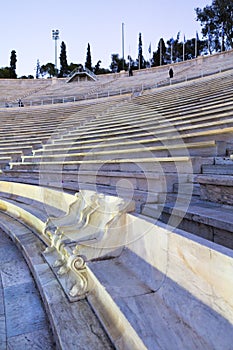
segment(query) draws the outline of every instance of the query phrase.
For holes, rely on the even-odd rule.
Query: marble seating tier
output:
[[[140,215],[126,214],[125,209],[134,210],[133,203],[125,203],[118,197],[109,197],[89,191],[83,191],[83,197],[36,186],[7,182],[0,182],[1,200],[1,226],[13,239],[22,250],[35,278],[44,301],[57,345],[62,349],[71,350],[75,344],[86,344],[87,350],[93,346],[97,332],[100,336],[95,348],[111,349],[111,344],[117,349],[152,349],[156,348],[170,350],[171,342],[174,349],[187,348],[194,349],[212,348],[218,350],[231,347],[231,341],[233,314],[232,293],[233,289],[231,274],[233,263],[232,251],[219,245],[154,220],[149,220]],[[63,328],[65,317],[72,321],[69,327],[69,337]],[[86,339],[92,322],[98,330],[88,336],[89,346]],[[98,317],[97,321],[88,307],[87,301]],[[112,343],[97,324],[99,320]],[[78,239],[78,231],[83,232],[86,238]],[[73,214],[80,211],[84,213],[82,217]],[[31,238],[25,239],[30,230]],[[80,316],[84,311],[86,319]],[[85,327],[81,333],[78,327]],[[62,315],[58,312],[63,306]]]

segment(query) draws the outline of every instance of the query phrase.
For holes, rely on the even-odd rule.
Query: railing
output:
[[[97,80],[97,76],[90,70],[87,68],[85,68],[85,71],[96,80]]]
[[[62,97],[60,96],[42,99],[27,101],[23,101],[24,106],[34,106],[56,104],[71,102],[75,102],[83,100],[87,100],[103,98],[107,98],[113,96],[128,94],[132,94],[134,96],[144,91],[168,86],[170,85],[174,85],[179,83],[186,82],[200,78],[213,75],[218,73],[233,70],[233,65],[232,67],[224,68],[220,66],[217,69],[209,71],[207,70],[200,70],[197,74],[191,73],[183,74],[179,78],[179,73],[175,74],[172,79],[167,78],[163,80],[159,81],[155,83],[144,83],[136,85],[132,87],[124,87],[116,89],[107,89],[103,88],[103,90],[95,89],[86,94],[82,93],[71,96],[66,96]],[[0,107],[17,107],[19,106],[18,102],[7,103],[7,102],[0,103]]]
[[[73,77],[77,74],[87,73],[90,76],[96,81],[97,80],[97,76],[90,70],[87,68],[83,69],[79,68],[76,68],[69,74],[67,82],[71,81],[72,80],[72,76]]]

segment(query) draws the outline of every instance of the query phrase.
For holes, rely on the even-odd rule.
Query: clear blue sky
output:
[[[117,53],[122,57],[122,23],[124,23],[124,48],[125,58],[130,54],[134,60],[137,55],[139,33],[142,33],[143,54],[145,58],[149,58],[148,48],[151,41],[152,51],[156,50],[160,36],[167,40],[176,36],[180,30],[182,39],[184,34],[187,39],[195,36],[196,31],[201,32],[200,23],[195,20],[195,7],[203,7],[213,2],[206,0],[178,0],[174,1],[166,0],[149,0],[143,1],[119,0],[114,2],[101,0],[78,1],[74,0],[37,0],[13,0],[1,2],[1,15],[0,28],[1,37],[0,48],[0,67],[9,66],[11,50],[16,50],[17,58],[17,71],[18,76],[31,74],[35,76],[35,69],[38,58],[41,65],[50,62],[54,63],[55,57],[55,43],[52,39],[52,29],[60,29],[60,38],[57,43],[58,63],[59,67],[60,44],[63,40],[66,45],[68,63],[85,63],[88,41],[90,44],[93,67],[100,58],[102,62],[101,67],[109,68],[112,53]]]

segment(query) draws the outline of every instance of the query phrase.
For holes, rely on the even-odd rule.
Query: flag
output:
[[[210,32],[210,26],[208,26],[208,39],[210,43],[212,39],[212,36]]]
[[[148,49],[148,51],[151,55],[151,42]]]
[[[198,33],[196,30],[196,34],[195,47],[195,57],[199,56],[198,55],[198,42],[199,40]]]
[[[175,41],[172,37],[170,40],[170,44],[173,45]]]
[[[225,35],[224,27],[224,23],[222,21],[222,37],[226,36]]]
[[[186,38],[184,34],[184,37],[183,42],[186,43]]]

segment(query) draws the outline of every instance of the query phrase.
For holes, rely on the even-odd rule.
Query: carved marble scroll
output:
[[[56,270],[56,275],[64,280],[64,276],[69,276],[69,279],[73,281],[71,286],[67,283],[67,293],[73,298],[77,297],[80,298],[85,297],[89,290],[89,284],[86,263],[97,255],[101,254],[102,249],[100,249],[96,246],[96,242],[100,243],[107,240],[110,228],[117,227],[118,222],[126,212],[133,209],[131,201],[130,205],[120,198],[94,193],[89,198],[88,203],[83,204],[79,197],[71,204],[69,212],[67,215],[61,218],[57,218],[52,223],[58,226],[50,226],[49,222],[45,232],[50,241],[50,246],[44,251],[45,255],[54,254],[54,258],[52,264],[52,268]],[[113,232],[117,234],[122,227]],[[70,212],[72,220],[68,217]]]

